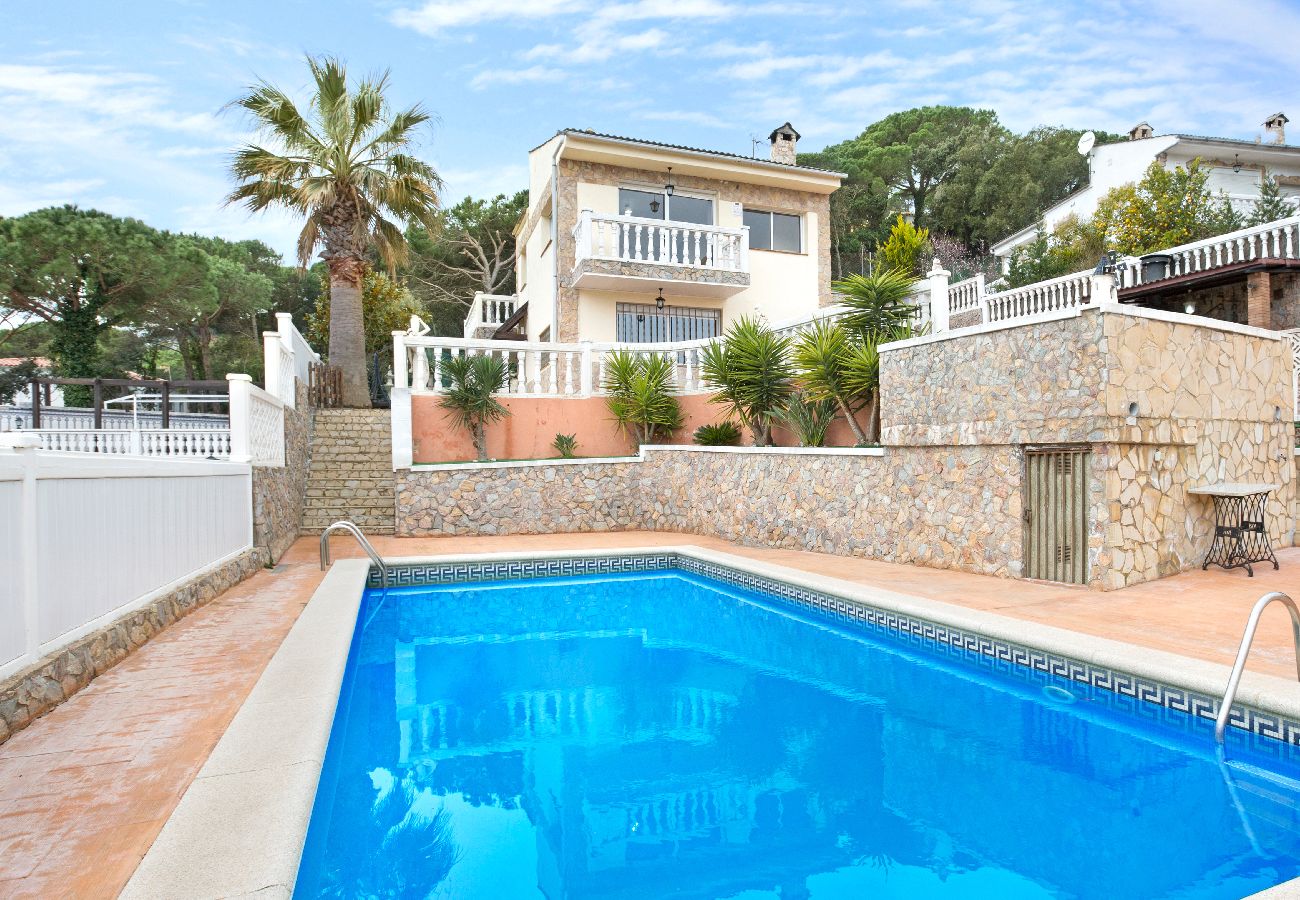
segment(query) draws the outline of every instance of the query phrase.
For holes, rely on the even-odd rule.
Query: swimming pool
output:
[[[1240,897],[1300,875],[1300,754],[1291,746],[1230,731],[1228,761],[1216,758],[1210,720],[883,624],[827,616],[747,586],[673,569],[459,583],[368,591],[361,607],[298,875],[296,896],[835,898],[839,897]]]

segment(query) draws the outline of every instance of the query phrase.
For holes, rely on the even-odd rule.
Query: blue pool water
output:
[[[925,898],[1238,898],[1300,874],[1300,759],[1289,749],[1265,756],[1234,734],[1225,766],[1213,752],[1212,724],[1153,708],[1149,720],[1121,709],[1102,691],[866,626],[841,626],[811,618],[760,594],[676,570],[662,572],[401,589],[366,594],[299,873],[297,897],[580,898]]]

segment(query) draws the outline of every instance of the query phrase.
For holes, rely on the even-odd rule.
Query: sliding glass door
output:
[[[714,224],[713,199],[674,194],[670,196],[660,192],[621,188],[619,192],[619,207],[622,214],[641,218],[710,226]],[[671,247],[660,247],[660,236],[647,229],[637,233],[635,238],[620,236],[620,257],[651,260],[660,259],[665,251],[669,261],[681,264],[691,261],[693,248],[697,265],[708,265],[709,249],[706,242],[697,239],[692,248],[688,246],[686,233],[679,231]],[[634,244],[627,246],[627,242],[633,240]]]

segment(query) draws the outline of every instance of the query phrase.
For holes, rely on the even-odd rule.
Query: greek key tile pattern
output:
[[[817,617],[890,636],[929,652],[960,658],[983,669],[1023,675],[1026,668],[1045,686],[1053,676],[1090,687],[1089,700],[1104,702],[1110,709],[1183,730],[1205,729],[1194,720],[1213,722],[1218,710],[1218,699],[1090,663],[830,595],[749,572],[670,553],[611,556],[389,565],[390,585],[409,586],[531,578],[642,572],[675,568],[777,598]],[[1252,750],[1280,756],[1284,744],[1300,746],[1300,722],[1237,704],[1229,724],[1248,733]],[[371,571],[367,586],[379,588],[379,573]]]

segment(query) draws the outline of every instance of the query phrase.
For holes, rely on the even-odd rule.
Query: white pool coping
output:
[[[292,893],[370,563],[351,559],[336,562],[321,583],[121,894],[127,900],[176,896],[199,900],[234,897],[289,898]],[[1230,667],[1161,651],[824,576],[719,551],[686,545],[610,549],[460,554],[385,559],[391,565],[675,554],[764,576],[877,608],[898,612],[1091,663],[1215,697],[1223,695]],[[1300,691],[1294,681],[1247,671],[1238,694],[1238,703],[1292,718],[1300,718]],[[1300,899],[1300,878],[1253,895],[1268,900]]]

